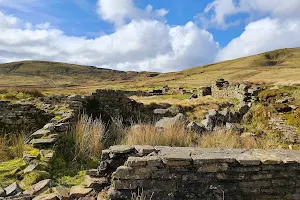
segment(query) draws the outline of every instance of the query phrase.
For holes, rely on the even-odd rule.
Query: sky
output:
[[[248,0],[50,0],[0,0],[0,63],[25,60],[45,60],[72,63],[128,71],[151,71],[164,72],[177,71],[192,67],[256,54],[281,48],[300,47],[300,0],[271,0]]]

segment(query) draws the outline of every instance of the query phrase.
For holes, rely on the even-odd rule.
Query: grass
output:
[[[0,162],[3,162],[11,159],[20,158],[22,157],[24,149],[24,143],[25,135],[23,134],[9,134],[2,136],[0,134]]]
[[[44,97],[44,95],[40,90],[36,89],[24,88],[21,87],[17,88],[12,88],[0,89],[0,99],[5,100],[25,100],[31,98]]]
[[[104,69],[99,69],[94,67],[74,65],[72,64],[51,62],[35,61],[26,61],[3,64],[0,65],[0,86],[4,88],[22,86],[28,88],[37,88],[47,92],[62,93],[91,92],[99,88],[116,88],[126,90],[149,90],[162,87],[164,85],[169,85],[172,89],[181,86],[187,89],[199,88],[201,86],[213,83],[218,78],[224,78],[230,82],[245,81],[273,83],[287,84],[296,83],[300,83],[299,79],[300,73],[300,48],[293,49],[282,49],[257,55],[227,61],[203,66],[196,67],[177,72],[161,74],[153,78],[148,77],[149,72],[135,73],[137,72],[126,72]]]
[[[11,160],[4,162],[0,162],[0,186],[5,187],[11,184],[17,180],[18,175],[19,176],[18,172],[20,168],[21,169],[25,168],[26,165],[21,158],[17,159]]]

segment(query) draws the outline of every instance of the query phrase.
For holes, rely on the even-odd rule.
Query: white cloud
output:
[[[216,58],[216,61],[220,61],[225,60],[232,59],[245,56],[252,55],[264,52],[281,48],[300,47],[300,39],[299,35],[300,29],[300,19],[282,19],[266,18],[258,21],[253,22],[246,26],[245,31],[239,37],[234,39],[223,49],[219,52]]]
[[[0,62],[6,62],[20,60],[49,60],[88,65],[117,69],[128,70],[169,71],[173,71],[201,64],[212,62],[219,48],[217,44],[210,33],[197,27],[192,21],[183,26],[171,27],[164,22],[150,19],[142,19],[132,20],[130,23],[118,26],[113,34],[103,35],[94,39],[88,39],[84,37],[75,37],[66,35],[63,31],[54,28],[49,25],[41,27],[33,24],[29,29],[29,23],[21,20],[15,17],[5,15],[0,12]]]
[[[97,6],[98,4],[97,11],[98,13],[102,19],[110,22],[115,24],[117,26],[123,25],[124,24],[128,21],[135,20],[139,19],[160,18],[164,17],[168,12],[168,11],[164,9],[155,10],[154,11],[152,5],[148,5],[144,10],[136,7],[134,4],[133,0],[98,0]]]
[[[299,7],[300,9],[300,1],[298,0],[263,0],[214,0],[212,3],[208,4],[204,11],[195,17],[200,20],[204,26],[214,26],[220,28],[227,28],[233,25],[237,25],[243,20],[247,20],[244,18],[236,19],[233,21],[228,18],[237,14],[244,13],[255,16],[268,16],[276,18],[299,18],[300,16]]]

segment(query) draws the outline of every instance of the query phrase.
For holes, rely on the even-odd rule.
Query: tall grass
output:
[[[77,123],[75,134],[76,134],[75,153],[78,157],[84,156],[91,157],[96,156],[100,156],[103,148],[102,140],[104,135],[105,135],[106,130],[106,126],[105,125],[100,118],[93,119],[93,118],[86,115],[82,115],[79,119]]]
[[[176,124],[166,129],[157,129],[154,125],[150,124],[144,124],[138,125],[131,127],[127,133],[123,143],[130,145],[151,145],[156,146],[154,145],[167,146],[180,146],[184,147],[194,145],[196,141],[194,141],[194,139],[193,134],[187,133],[185,129],[185,125],[182,123],[176,123]]]
[[[15,134],[11,133],[11,134],[2,135],[2,137],[0,134],[0,162],[3,162],[8,160],[17,158],[21,158],[23,155],[24,146],[25,134]]]

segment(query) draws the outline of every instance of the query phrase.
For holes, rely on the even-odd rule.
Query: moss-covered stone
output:
[[[25,174],[23,179],[20,183],[20,185],[22,188],[23,189],[27,189],[34,184],[37,183],[42,180],[50,178],[50,174],[48,172],[44,171],[32,171],[32,172]]]

